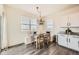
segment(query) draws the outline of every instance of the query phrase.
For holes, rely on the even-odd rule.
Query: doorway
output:
[[[1,31],[2,31],[1,27],[2,29],[1,23],[2,25],[1,17],[0,15],[0,51],[1,53],[1,44],[2,32]]]

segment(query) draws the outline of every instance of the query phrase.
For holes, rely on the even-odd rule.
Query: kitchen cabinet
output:
[[[58,35],[58,44],[63,46],[67,47],[67,35],[63,35],[62,33],[62,35]]]
[[[79,51],[79,36],[74,35],[70,35],[60,34],[58,36],[58,44],[65,47],[78,51]]]
[[[70,47],[75,50],[79,51],[79,36],[73,36],[71,40],[71,46]]]

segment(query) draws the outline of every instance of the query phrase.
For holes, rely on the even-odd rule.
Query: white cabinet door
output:
[[[79,39],[78,37],[77,45],[77,49],[75,50],[79,51]]]
[[[67,40],[67,44],[68,46],[66,47],[70,48],[71,48],[71,47],[73,43],[72,36],[68,35]]]
[[[67,47],[67,36],[62,34],[63,35],[58,35],[58,44],[62,46]]]
[[[70,36],[70,42],[68,46],[69,46],[69,48],[79,51],[79,36]]]
[[[79,36],[73,36],[73,49],[77,50],[78,52],[79,50]]]

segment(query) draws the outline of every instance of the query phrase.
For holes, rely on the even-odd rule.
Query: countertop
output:
[[[73,32],[69,34],[67,34],[64,32],[60,32],[57,34],[61,34],[70,35],[74,35],[79,36],[79,32]]]

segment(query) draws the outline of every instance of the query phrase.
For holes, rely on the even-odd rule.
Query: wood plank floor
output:
[[[34,45],[25,46],[24,44],[19,46],[13,47],[6,50],[8,51],[3,50],[1,53],[1,55],[79,55],[79,52],[69,49],[62,47],[54,43],[52,44],[47,48],[37,49],[36,49]]]

